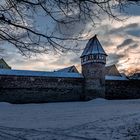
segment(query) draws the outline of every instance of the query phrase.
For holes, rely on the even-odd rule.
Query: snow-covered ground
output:
[[[97,99],[87,102],[73,102],[57,103],[35,104],[29,104],[17,105],[5,103],[0,103],[0,140],[119,140],[140,140],[140,100],[113,100]]]

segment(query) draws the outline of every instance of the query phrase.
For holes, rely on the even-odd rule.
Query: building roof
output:
[[[7,64],[3,58],[0,58],[0,64],[4,65],[4,68],[7,69],[11,69],[11,67]]]
[[[114,65],[106,66],[105,69],[105,75],[112,76],[121,76],[121,75],[116,66],[113,64]]]
[[[118,71],[117,67],[113,64],[114,65],[106,66],[105,69],[105,80],[128,80],[128,78],[124,75],[126,74],[122,74]]]
[[[90,39],[87,44],[81,56],[81,57],[86,56],[92,54],[100,54],[107,55],[104,50],[98,39],[96,35]]]
[[[130,78],[128,79],[133,79],[140,80],[140,72],[137,72],[132,75],[128,77]]]
[[[16,70],[4,69],[0,69],[0,75],[8,75],[23,76],[37,76],[52,77],[58,77],[67,78],[65,77],[70,78],[83,78],[82,74],[78,73],[66,72],[53,72],[39,71],[24,70]]]
[[[76,67],[74,65],[72,66],[61,69],[60,69],[55,72],[66,72],[79,73]]]
[[[110,76],[106,75],[105,78],[105,80],[129,80],[125,77],[119,76]]]

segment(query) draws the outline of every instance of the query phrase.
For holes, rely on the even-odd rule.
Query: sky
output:
[[[97,34],[97,36],[104,49],[108,55],[107,60],[107,64],[105,65],[110,65],[115,64],[121,73],[122,72],[123,72],[127,74],[132,73],[136,71],[140,71],[140,54],[139,56],[140,50],[140,6],[134,5],[132,5],[127,8],[125,8],[125,13],[120,13],[122,18],[126,20],[122,21],[117,21],[112,19],[108,19],[108,17],[105,17],[101,22],[100,20],[99,24],[94,27],[88,39],[84,41],[79,44],[81,51],[76,52],[70,51],[66,53],[61,54],[56,54],[55,52],[51,52],[47,54],[43,54],[35,56],[29,57],[22,56],[14,47],[6,43],[5,44],[1,43],[1,48],[3,47],[5,50],[2,52],[1,57],[3,57],[8,64],[14,69],[35,70],[48,71],[52,71],[63,68],[68,66],[75,65],[79,70],[79,72],[81,68],[80,61],[80,56],[89,38],[91,37]],[[73,34],[73,32],[83,28],[88,30],[90,24],[89,22],[89,25],[83,25],[79,21],[74,27],[71,31]],[[40,17],[39,21],[43,20]],[[67,29],[64,30],[67,31]]]

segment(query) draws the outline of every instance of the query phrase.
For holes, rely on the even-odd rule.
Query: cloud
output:
[[[53,33],[55,34],[62,37],[69,37],[78,36],[84,33],[85,30],[85,28],[87,33],[87,29],[86,27],[88,23],[89,21],[90,23],[89,19],[85,20],[85,17],[82,17],[82,15],[79,20],[75,20],[73,19],[77,19],[79,18],[78,15],[74,14],[70,16],[72,17],[71,18],[69,17],[64,17],[60,20],[67,22],[66,23],[60,22],[56,23],[56,25],[54,29],[55,32]]]
[[[70,60],[72,64],[73,63],[80,63],[80,57],[78,56],[79,57],[75,57]]]
[[[129,28],[133,29],[139,27],[139,23],[130,23],[132,24],[128,24],[125,28],[125,29],[129,29]]]
[[[126,54],[119,54],[113,53],[109,53],[107,58],[108,64],[108,65],[117,64],[119,61],[121,59],[126,56],[124,55]]]
[[[135,42],[133,39],[127,39],[125,40],[119,45],[116,47],[119,48],[124,47],[129,45]]]
[[[137,44],[132,44],[134,45],[130,45],[129,48],[134,49],[140,46]]]
[[[140,32],[136,30],[139,29],[140,29],[139,23],[129,23],[131,24],[127,24],[127,25],[116,28],[114,28],[110,29],[109,34],[118,34],[119,32],[119,34],[123,32],[124,33],[128,33],[135,30],[138,32]]]
[[[137,3],[133,4],[135,3],[131,4],[130,4],[127,6],[124,5],[123,8],[123,14],[127,16],[139,16],[140,14],[140,5]]]
[[[138,29],[128,30],[127,33],[128,34],[136,37],[140,37],[140,26]]]

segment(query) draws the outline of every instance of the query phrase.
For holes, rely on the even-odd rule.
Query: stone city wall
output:
[[[0,77],[0,102],[21,103],[39,103],[48,102],[69,101],[75,101],[88,100],[87,97],[89,98],[89,94],[85,95],[87,93],[85,90],[84,79],[82,78],[62,78],[54,77],[24,76],[13,76],[3,75],[1,76]],[[105,96],[106,99],[133,99],[140,98],[140,80],[119,81],[111,80],[106,80],[105,85],[106,85]]]
[[[140,80],[130,80],[122,81],[120,80],[121,81],[116,80],[118,81],[112,80],[113,81],[109,80],[106,80],[106,89],[105,94],[107,99],[135,99],[140,98]]]
[[[12,76],[2,75],[4,76],[0,76],[0,102],[22,103],[26,103],[39,102],[37,103],[44,102],[48,102],[67,101],[71,101],[82,100],[84,96],[84,91],[83,87],[84,82],[83,78],[63,78],[47,77],[43,77],[23,76]]]

